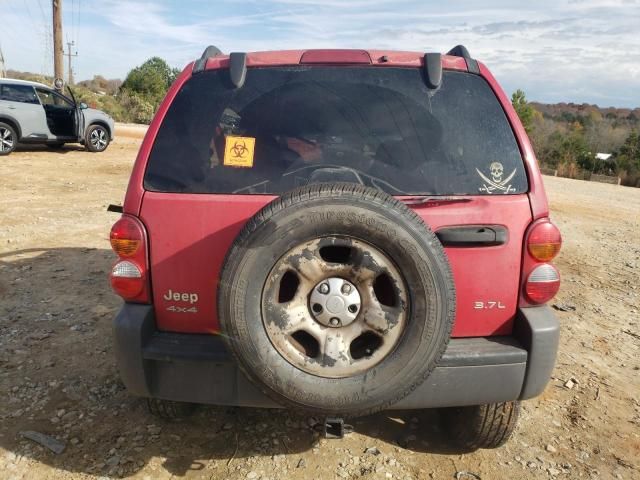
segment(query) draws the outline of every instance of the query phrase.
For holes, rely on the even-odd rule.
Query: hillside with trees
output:
[[[595,105],[566,103],[548,104],[527,101],[524,92],[518,90],[512,96],[512,103],[528,133],[542,167],[556,171],[558,175],[573,178],[589,178],[591,174],[619,176],[623,185],[640,187],[640,145],[638,133],[640,129],[640,108],[633,109],[601,108]],[[612,154],[608,160],[600,160],[595,157],[597,153]]]

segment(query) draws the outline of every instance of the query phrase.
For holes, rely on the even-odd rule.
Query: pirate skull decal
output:
[[[516,169],[513,170],[513,172],[503,179],[504,173],[504,167],[500,162],[494,161],[489,166],[490,178],[484,174],[478,169],[476,167],[476,170],[484,182],[479,191],[489,194],[498,193],[508,194],[509,193],[515,192],[516,189],[509,183],[515,175]]]
[[[492,162],[490,166],[490,170],[492,178],[495,183],[500,183],[503,175],[504,169],[502,164],[498,162]]]

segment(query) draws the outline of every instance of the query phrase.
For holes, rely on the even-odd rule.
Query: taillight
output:
[[[527,277],[525,285],[525,293],[530,302],[534,304],[541,304],[545,303],[554,297],[558,291],[560,286],[560,275],[556,268],[550,264],[545,263],[536,267]]]
[[[532,257],[538,261],[547,262],[551,260],[557,255],[560,250],[562,241],[560,233],[558,229],[553,223],[546,221],[535,225],[529,234],[527,244],[528,250]]]
[[[560,250],[562,242],[561,235],[558,229],[548,218],[537,220],[530,228],[525,237],[525,247],[522,270],[522,292],[520,306],[530,306],[544,304],[553,298],[558,292],[560,285],[560,276],[558,270],[549,263],[557,255]]]
[[[144,239],[144,232],[141,225],[134,221],[128,216],[124,216],[111,228],[110,241],[113,250],[121,257],[129,257],[135,254],[139,250]]]
[[[149,290],[146,232],[141,222],[135,217],[125,214],[113,225],[110,235],[110,240],[113,250],[119,257],[119,261],[115,263],[110,274],[111,285],[114,291],[125,300],[144,304],[150,300]]]

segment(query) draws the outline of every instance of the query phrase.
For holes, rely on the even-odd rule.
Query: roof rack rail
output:
[[[229,56],[229,62],[230,76],[232,84],[237,88],[241,88],[245,81],[247,69],[247,54],[243,52],[232,52]]]
[[[447,55],[461,57],[466,59],[471,58],[471,57],[468,50],[465,46],[461,45],[457,45],[447,52]]]
[[[470,73],[479,74],[480,70],[477,61],[471,57],[468,50],[465,46],[461,45],[457,45],[447,52],[447,55],[460,57],[464,58],[467,65],[467,68]]]
[[[210,44],[204,51],[201,56],[194,64],[193,68],[192,73],[198,73],[204,70],[208,58],[217,57],[215,56],[223,55],[222,51],[216,47]]]

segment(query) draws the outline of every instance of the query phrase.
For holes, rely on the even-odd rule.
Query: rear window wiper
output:
[[[416,206],[435,207],[455,203],[466,203],[472,201],[471,197],[463,196],[410,196],[399,198],[399,200],[410,206]]]

